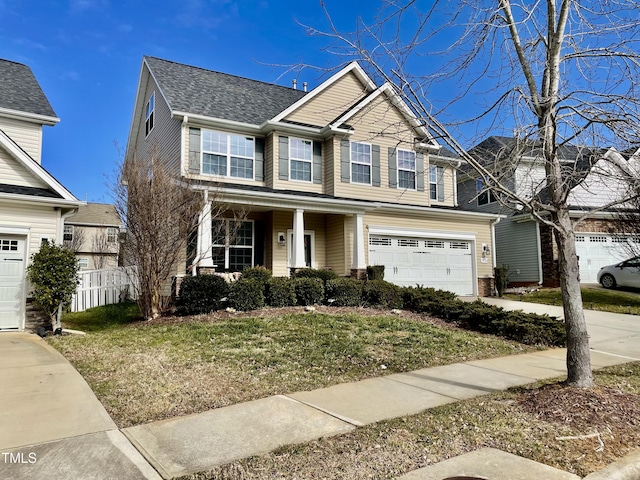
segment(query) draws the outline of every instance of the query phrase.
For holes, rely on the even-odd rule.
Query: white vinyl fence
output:
[[[122,267],[113,269],[79,271],[79,286],[71,301],[71,311],[78,312],[94,307],[111,304],[118,303],[126,299],[135,299],[136,293],[135,282],[137,278],[135,267]]]

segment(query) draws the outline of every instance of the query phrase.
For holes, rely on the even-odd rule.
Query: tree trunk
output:
[[[585,321],[580,287],[578,259],[575,248],[575,236],[569,215],[568,208],[558,210],[556,222],[559,228],[554,230],[558,249],[560,276],[559,274],[567,336],[567,355],[566,362],[568,375],[567,382],[569,386],[588,388],[594,385],[590,361],[589,339]]]

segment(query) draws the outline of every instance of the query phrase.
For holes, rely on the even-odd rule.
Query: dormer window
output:
[[[145,125],[145,135],[149,134],[153,128],[154,124],[155,99],[155,98],[155,92],[151,94],[146,106]]]

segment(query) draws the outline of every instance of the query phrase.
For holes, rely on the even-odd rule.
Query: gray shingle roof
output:
[[[87,203],[89,204],[80,206],[77,213],[66,220],[66,224],[85,225],[96,225],[120,227],[122,223],[114,205],[110,204],[94,203]]]
[[[21,195],[34,196],[59,199],[63,197],[57,193],[50,189],[41,188],[17,185],[5,184],[0,184],[0,193],[16,194]]]
[[[253,80],[151,57],[144,57],[150,69],[172,110],[176,111],[251,124],[260,124],[272,118],[304,96],[304,91]]]
[[[52,117],[56,117],[55,113],[31,70],[28,66],[7,60],[0,59],[0,108],[4,108],[29,113],[42,115]]]

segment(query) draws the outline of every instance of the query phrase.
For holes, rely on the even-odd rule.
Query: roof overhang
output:
[[[76,208],[87,203],[77,200],[70,200],[59,198],[51,198],[38,196],[14,194],[0,193],[0,201],[5,202],[24,204],[39,205],[51,207],[68,208]]]
[[[44,125],[52,126],[60,122],[60,118],[55,117],[32,113],[26,112],[10,109],[0,107],[0,116]]]

